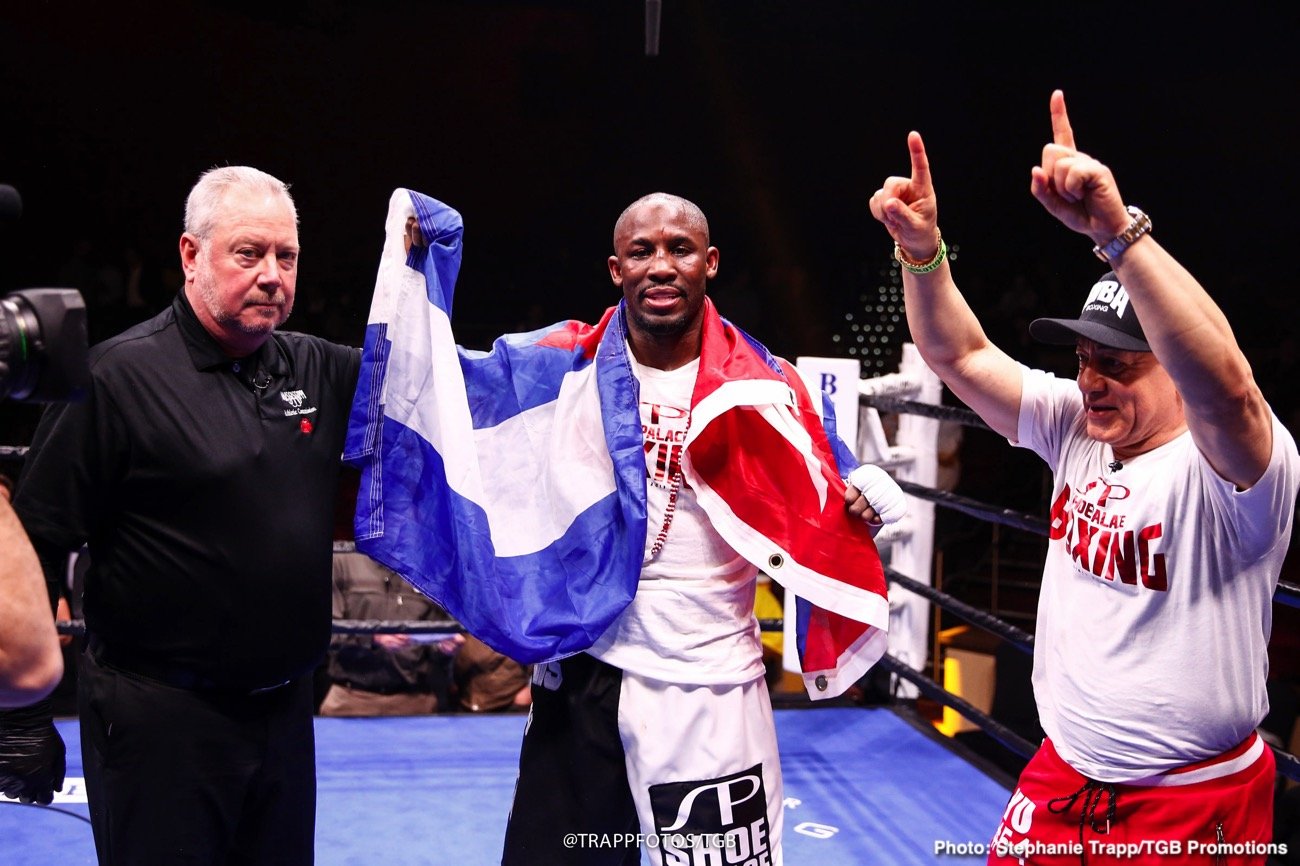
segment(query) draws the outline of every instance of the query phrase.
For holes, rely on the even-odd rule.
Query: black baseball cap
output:
[[[1056,345],[1074,345],[1078,337],[1084,337],[1106,347],[1129,351],[1151,351],[1136,313],[1131,304],[1127,293],[1112,270],[1102,276],[1092,287],[1078,319],[1039,318],[1030,323],[1029,334],[1040,342]]]

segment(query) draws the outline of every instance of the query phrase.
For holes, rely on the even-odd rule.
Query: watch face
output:
[[[1112,260],[1143,235],[1150,232],[1152,226],[1150,218],[1145,212],[1134,206],[1129,206],[1125,209],[1133,218],[1125,230],[1103,246],[1095,246],[1092,251],[1101,260],[1108,263]]]

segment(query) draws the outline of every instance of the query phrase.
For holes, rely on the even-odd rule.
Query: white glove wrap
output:
[[[889,525],[902,519],[907,514],[907,505],[904,492],[890,475],[878,466],[863,463],[849,474],[847,482],[860,491],[882,521],[882,525]]]

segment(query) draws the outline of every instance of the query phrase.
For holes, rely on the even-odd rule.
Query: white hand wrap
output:
[[[907,510],[906,498],[901,488],[886,471],[877,466],[863,463],[849,474],[847,482],[860,491],[882,521],[882,525],[888,525],[896,522],[906,516]]]

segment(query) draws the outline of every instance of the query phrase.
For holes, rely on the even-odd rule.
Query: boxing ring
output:
[[[418,717],[316,720],[318,789],[316,864],[324,866],[469,866],[499,862],[525,716],[449,714]],[[939,741],[940,737],[888,709],[840,708],[776,711],[786,795],[785,862],[825,866],[860,866],[865,863],[922,864],[933,862],[935,845],[983,841],[997,822],[1009,792],[1005,782],[978,769]],[[81,762],[76,720],[57,723],[68,747],[68,784],[51,807],[0,805],[0,862],[8,866],[93,866],[95,861],[87,807],[80,786]]]
[[[776,710],[776,722],[785,784],[786,862],[836,866],[867,863],[920,864],[942,859],[982,863],[982,849],[998,822],[1014,780],[939,731],[916,713],[912,701],[919,696],[961,714],[1012,754],[1027,759],[1037,745],[925,674],[938,609],[984,631],[1018,651],[1032,653],[1033,635],[931,586],[935,507],[956,510],[985,522],[1046,536],[1045,520],[935,489],[939,422],[988,428],[970,411],[940,405],[940,386],[912,346],[905,346],[900,372],[859,380],[856,359],[800,359],[800,373],[836,403],[840,436],[857,445],[860,458],[889,468],[909,496],[910,516],[878,537],[891,587],[890,651],[879,664],[890,676],[896,705],[880,707],[836,706]],[[498,862],[525,720],[523,715],[445,714],[419,717],[370,719],[316,719],[318,791],[316,862],[325,866],[348,864],[470,864]],[[0,864],[95,863],[84,793],[77,721],[71,718],[57,723],[68,747],[67,785],[50,807],[24,806],[0,797]],[[455,622],[335,622],[335,633],[446,632],[460,628]],[[1274,747],[1279,776],[1300,782],[1300,759]],[[1300,608],[1300,587],[1282,582],[1274,602]],[[898,415],[897,433],[887,437],[880,412]],[[22,458],[26,448],[0,446],[0,460]],[[81,633],[80,621],[60,625],[64,633]],[[781,620],[762,620],[764,630],[781,630]]]

